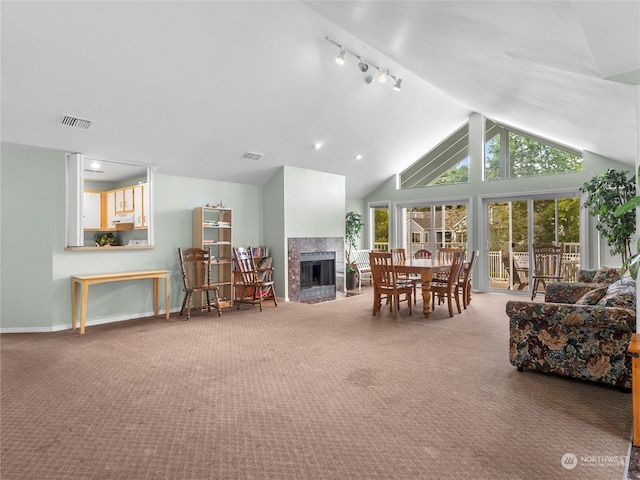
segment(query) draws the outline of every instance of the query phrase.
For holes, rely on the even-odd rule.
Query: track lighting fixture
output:
[[[358,67],[362,73],[368,72],[370,66],[378,71],[377,80],[381,83],[385,83],[388,77],[392,78],[395,82],[393,89],[399,91],[401,88],[402,79],[395,77],[388,68],[384,69],[376,65],[369,60],[357,55],[326,35],[325,39],[339,48],[339,53],[335,61],[340,65],[344,65],[346,55],[349,54],[358,60]],[[365,81],[368,85],[372,82],[373,78],[370,74],[366,76]]]
[[[389,76],[395,81],[395,83],[393,87],[394,90],[399,91],[401,90],[401,85],[402,79],[398,79],[392,75]]]

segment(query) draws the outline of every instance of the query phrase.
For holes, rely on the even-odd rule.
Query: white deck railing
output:
[[[563,276],[566,281],[577,281],[577,275],[580,267],[579,263],[580,261],[579,244],[569,243],[564,244],[565,253],[563,255],[562,272]],[[489,251],[489,276],[492,281],[509,281],[509,275],[502,261],[503,251]],[[517,263],[524,268],[528,269],[529,265],[529,252],[512,252],[515,258]],[[411,251],[416,251],[420,249],[429,249],[431,245],[424,243],[413,243],[411,246]],[[373,249],[389,250],[389,242],[376,242]],[[453,244],[447,244],[447,247],[461,247],[465,249],[466,245]]]

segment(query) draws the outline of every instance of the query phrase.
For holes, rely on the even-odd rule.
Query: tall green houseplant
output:
[[[356,271],[353,265],[351,254],[352,249],[356,249],[358,240],[364,224],[362,215],[356,211],[346,212],[345,219],[345,232],[346,254],[346,273],[353,275]]]
[[[635,176],[629,179],[626,171],[609,169],[607,171],[594,177],[580,188],[581,192],[589,194],[584,206],[596,220],[596,229],[606,240],[612,255],[621,255],[624,264],[631,255],[631,239],[636,229],[636,220],[635,209],[630,208],[616,216],[615,211],[635,198],[636,190],[636,181]]]
[[[623,264],[622,272],[628,269],[632,278],[636,280],[638,275],[638,271],[640,267],[640,239],[638,239],[636,253],[627,258],[627,259]],[[635,196],[619,207],[615,210],[614,215],[617,218],[622,218],[630,212],[635,212],[637,207],[640,206],[640,196]],[[638,178],[640,178],[640,166],[638,169]]]

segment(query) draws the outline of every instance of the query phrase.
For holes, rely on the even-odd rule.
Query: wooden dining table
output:
[[[446,262],[442,262],[437,259],[422,259],[409,258],[405,260],[394,261],[395,271],[401,273],[419,274],[422,282],[423,314],[426,319],[431,315],[431,291],[430,284],[434,273],[439,272],[448,272],[451,268],[451,263]],[[463,268],[468,267],[468,261],[463,262]]]

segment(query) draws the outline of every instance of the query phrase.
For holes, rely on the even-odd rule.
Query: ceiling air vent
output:
[[[66,126],[79,129],[88,130],[91,126],[93,122],[89,120],[62,114],[59,120],[58,125]]]
[[[260,160],[263,156],[264,155],[260,153],[250,152],[245,152],[243,156],[241,157],[244,159],[254,160],[255,161]]]

